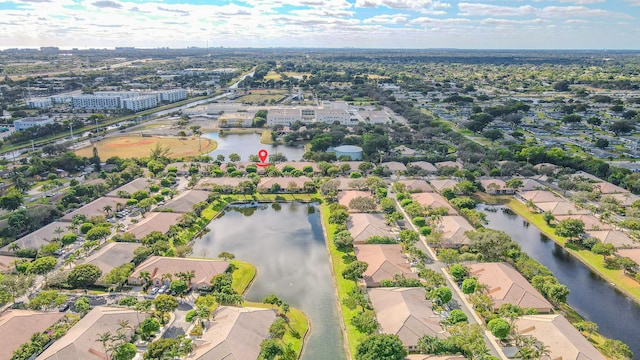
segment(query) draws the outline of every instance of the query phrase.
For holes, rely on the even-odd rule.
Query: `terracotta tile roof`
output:
[[[119,327],[120,321],[128,321],[131,326],[135,328],[142,321],[146,318],[146,314],[138,312],[134,310],[123,308],[116,308],[99,306],[94,308],[77,323],[61,338],[56,341],[35,360],[101,360],[105,359],[104,349],[102,345],[98,340],[98,334],[109,332],[115,334]],[[131,336],[131,330],[127,333]]]
[[[141,239],[148,234],[154,231],[158,231],[162,233],[167,233],[169,230],[171,225],[177,224],[182,216],[182,213],[155,212],[145,213],[145,217],[131,228],[125,232],[132,233],[137,239]]]
[[[634,242],[630,237],[623,232],[614,230],[605,230],[601,231],[587,231],[587,234],[592,237],[598,238],[602,243],[606,244],[611,243],[617,248],[626,247],[637,247],[638,243]]]
[[[566,219],[574,219],[583,221],[585,225],[585,230],[612,230],[611,225],[606,223],[602,223],[599,219],[592,215],[588,214],[576,214],[572,215],[559,215],[555,216],[555,220],[559,222]]]
[[[437,162],[434,164],[436,168],[441,169],[439,168],[448,167],[454,167],[459,169],[463,169],[463,165],[461,163],[452,161],[444,161],[442,162]]]
[[[604,181],[602,182],[595,183],[591,186],[593,186],[593,191],[597,193],[606,194],[613,194],[620,193],[618,194],[630,193],[629,191],[623,188],[608,182]]]
[[[338,204],[348,207],[350,211],[357,212],[357,211],[349,207],[350,202],[354,199],[360,197],[369,198],[373,199],[374,197],[370,192],[366,191],[350,190],[342,191],[338,193]]]
[[[546,359],[579,360],[603,360],[606,358],[599,353],[579,331],[561,315],[529,315],[519,318],[515,323],[520,334],[533,336],[550,349],[550,356],[543,358]]]
[[[380,164],[382,165],[380,166],[388,168],[391,171],[405,171],[407,170],[406,166],[402,163],[398,162],[385,162]]]
[[[196,276],[190,281],[195,284],[210,284],[211,279],[216,275],[220,274],[226,271],[230,262],[226,261],[207,259],[183,258],[169,257],[152,256],[137,266],[133,273],[129,277],[131,284],[131,279],[137,279],[139,284],[141,283],[140,278],[140,273],[146,271],[150,273],[152,279],[161,279],[162,275],[168,273],[173,275],[180,272],[193,272]]]
[[[82,261],[82,265],[89,263],[98,266],[102,271],[103,276],[109,273],[114,268],[132,261],[134,257],[134,250],[141,245],[138,243],[116,242],[112,242],[98,250]]]
[[[358,260],[369,264],[367,270],[363,273],[363,277],[368,287],[380,286],[381,280],[391,280],[396,275],[404,274],[406,278],[418,279],[417,274],[413,273],[405,256],[402,252],[402,247],[398,244],[354,244],[355,254]]]
[[[454,189],[454,187],[459,183],[455,180],[451,179],[443,179],[441,180],[438,179],[434,180],[430,180],[430,182],[433,187],[436,191],[440,193],[445,189],[449,188],[450,189]]]
[[[127,193],[132,194],[136,191],[141,190],[147,190],[151,184],[156,183],[153,180],[145,178],[138,178],[124,185],[119,187],[109,193],[105,196],[113,197],[117,197],[117,192],[123,191]]]
[[[518,192],[518,196],[527,201],[531,201],[536,204],[547,202],[555,202],[564,201],[564,199],[548,191],[540,190],[534,190],[530,191]]]
[[[200,202],[206,201],[208,197],[209,193],[208,191],[198,190],[188,190],[178,195],[161,207],[173,210],[174,212],[183,213],[191,212],[193,209],[193,205]]]
[[[261,342],[268,337],[270,327],[276,317],[275,311],[270,309],[230,307],[223,306],[217,309],[214,318],[210,326],[200,339],[196,340],[196,346],[193,354],[190,358],[203,360],[238,359],[257,359],[259,354]]]
[[[521,307],[534,308],[539,312],[549,312],[554,308],[521,274],[507,263],[478,263],[469,265],[471,275],[478,278],[478,282],[488,286],[488,296],[494,300],[494,308],[496,309],[505,303],[517,305]]]
[[[438,208],[443,207],[447,209],[449,215],[457,215],[457,211],[450,205],[444,197],[436,193],[431,193],[426,192],[422,193],[417,193],[411,194],[412,199],[419,203],[422,206],[428,206],[432,208]]]
[[[0,359],[10,359],[13,352],[22,344],[28,342],[33,334],[44,331],[63,317],[65,313],[53,312],[37,312],[29,310],[9,310],[0,314]]]
[[[387,334],[393,334],[398,335],[400,339],[406,347],[417,347],[418,339],[425,335],[435,336],[439,338],[445,338],[449,335],[440,325],[440,317],[432,312],[431,303],[425,299],[425,288],[375,288],[368,290],[369,296],[375,312],[377,320],[380,325],[380,332]]]
[[[70,222],[75,215],[80,214],[84,215],[88,218],[95,216],[106,216],[106,212],[104,211],[104,207],[108,205],[115,211],[116,205],[119,203],[124,205],[127,202],[123,199],[108,197],[101,197],[86,205],[67,214],[62,217],[61,220]]]
[[[467,221],[467,220],[460,216],[443,216],[437,229],[442,232],[442,239],[441,246],[446,247],[458,247],[464,245],[468,245],[470,242],[469,238],[464,234],[467,231],[475,230]]]
[[[382,214],[355,213],[350,215],[347,221],[347,229],[350,233],[355,243],[362,243],[372,236],[392,236],[391,229],[386,223],[386,220]]]
[[[432,192],[434,191],[432,187],[424,180],[418,179],[411,179],[409,180],[402,180],[398,181],[399,183],[404,184],[407,190],[410,191],[428,192]]]
[[[573,214],[586,215],[590,213],[590,211],[583,209],[577,209],[572,203],[568,201],[562,200],[563,201],[552,202],[548,202],[536,203],[536,207],[543,212],[549,212],[554,215],[571,215]]]
[[[413,162],[409,163],[409,165],[420,168],[421,169],[428,172],[435,173],[437,172],[437,168],[431,163],[423,161],[416,161],[418,162]]]

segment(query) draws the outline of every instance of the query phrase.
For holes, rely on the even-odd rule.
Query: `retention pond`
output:
[[[301,359],[314,360],[337,360],[346,359],[330,265],[321,223],[320,213],[316,205],[297,203],[275,203],[246,206],[230,206],[207,226],[211,231],[195,242],[193,252],[195,256],[215,256],[223,251],[231,252],[239,259],[253,263],[258,269],[257,277],[246,295],[248,301],[261,302],[268,294],[275,294],[293,307],[301,309],[311,320],[312,328]]]
[[[585,318],[598,324],[600,332],[605,336],[625,342],[634,353],[634,358],[640,359],[640,333],[637,327],[640,322],[640,306],[615,288],[553,241],[543,234],[535,227],[505,206],[496,206],[480,204],[478,209],[486,214],[489,228],[503,231],[510,235],[521,247],[528,254],[550,269],[560,282],[569,287],[570,293],[567,299],[567,303]]]

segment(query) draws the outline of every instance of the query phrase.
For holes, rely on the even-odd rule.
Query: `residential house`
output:
[[[403,172],[407,170],[406,166],[402,163],[393,161],[391,162],[384,162],[379,165],[383,167],[394,173],[399,172]]]
[[[15,269],[14,262],[16,258],[17,257],[0,255],[0,273],[7,273],[11,272]]]
[[[369,191],[350,190],[345,191],[338,192],[338,203],[348,208],[350,212],[359,212],[358,210],[350,207],[350,202],[357,198],[367,198],[374,199],[373,195]]]
[[[452,167],[461,170],[463,169],[463,165],[460,163],[456,161],[445,161],[441,162],[438,162],[434,164],[437,169],[439,169],[447,167]]]
[[[413,193],[422,192],[432,192],[434,191],[432,187],[424,180],[418,179],[410,179],[406,180],[399,180],[398,183],[404,184],[406,191]]]
[[[446,248],[457,248],[470,243],[470,239],[464,233],[475,229],[470,225],[466,219],[460,216],[443,216],[441,219],[436,229],[442,234],[439,246]]]
[[[102,279],[113,269],[130,262],[134,259],[134,250],[140,246],[140,243],[118,242],[111,242],[92,254],[81,262],[84,264],[92,264],[97,266],[102,272],[102,278],[96,282],[97,285],[105,286],[111,284],[106,284]]]
[[[551,315],[526,315],[516,320],[515,324],[519,334],[526,336],[532,336],[543,343],[549,350],[549,354],[544,359],[583,360],[603,360],[606,358],[598,352],[595,348],[568,320],[561,315],[557,314]]]
[[[530,191],[520,191],[515,194],[516,198],[520,200],[525,203],[530,201],[537,205],[537,204],[547,202],[555,202],[564,201],[564,199],[558,196],[551,192],[542,190],[534,190]]]
[[[419,161],[415,162],[411,162],[407,165],[417,168],[424,172],[429,174],[433,174],[437,173],[438,169],[431,163],[423,161]]]
[[[195,290],[206,290],[210,288],[211,284],[211,279],[215,276],[223,273],[229,268],[229,261],[207,259],[183,258],[152,256],[137,266],[133,273],[129,276],[128,283],[131,285],[141,285],[145,282],[141,274],[145,272],[149,273],[151,282],[154,285],[169,284],[172,278],[177,278],[174,274],[182,272],[190,272],[195,275],[190,281]]]
[[[414,279],[418,279],[417,274],[412,272],[406,256],[402,252],[402,247],[398,244],[356,244],[354,247],[356,258],[360,261],[370,264],[367,269],[363,274],[363,278],[367,287],[375,287],[380,286],[382,280],[391,280],[397,275],[403,275],[407,278]]]
[[[152,212],[144,214],[146,216],[140,220],[137,224],[133,224],[130,229],[125,231],[134,235],[136,239],[140,240],[141,239],[150,233],[156,231],[165,234],[169,231],[171,226],[177,224],[180,220],[183,214],[179,213],[159,212]]]
[[[424,207],[429,207],[434,209],[439,208],[446,208],[448,215],[457,215],[457,211],[452,207],[444,197],[436,193],[422,192],[424,193],[417,193],[411,194],[412,199],[417,202]]]
[[[458,183],[456,180],[450,179],[437,179],[435,180],[430,180],[430,182],[432,186],[438,193],[443,193],[441,192],[445,189],[455,189]]]
[[[28,342],[33,334],[41,333],[64,317],[64,313],[56,312],[39,312],[28,310],[23,310],[13,309],[0,313],[0,359],[11,359],[14,351],[18,349],[21,344]]]
[[[623,188],[608,182],[605,181],[592,184],[593,190],[595,193],[604,194],[625,194],[630,193],[629,191]]]
[[[526,191],[541,190],[546,189],[546,186],[545,186],[541,184],[537,181],[533,179],[528,178],[524,178],[525,179],[522,179],[523,183],[521,187],[517,190],[520,191]]]
[[[101,360],[106,359],[105,349],[99,340],[99,335],[108,332],[112,334],[116,334],[122,322],[127,321],[131,328],[123,329],[127,338],[132,336],[136,327],[147,317],[147,314],[139,312],[133,309],[99,306],[94,308],[71,328],[67,332],[64,336],[57,340],[37,357],[36,360]]]
[[[481,179],[479,181],[482,187],[486,193],[491,195],[514,194],[515,190],[507,187],[505,181],[498,179]]]
[[[165,205],[160,206],[159,209],[169,209],[174,212],[179,213],[187,213],[192,211],[195,204],[206,201],[210,193],[209,191],[197,190],[187,190],[176,196],[172,200],[168,201]]]
[[[504,304],[511,304],[516,305],[522,308],[533,308],[540,313],[549,313],[553,310],[553,306],[516,270],[512,266],[507,263],[478,263],[469,265],[470,275],[477,278],[478,282],[487,286],[486,294],[493,300],[494,311]]]
[[[417,351],[418,340],[426,335],[444,339],[450,335],[440,326],[441,317],[433,312],[431,302],[426,299],[426,290],[420,286],[416,288],[376,288],[367,290],[375,312],[377,321],[380,325],[379,329],[380,333],[397,335],[407,350],[413,352]]]
[[[225,193],[231,193],[235,187],[239,185],[242,182],[248,180],[245,178],[228,177],[212,178],[208,177],[204,177],[198,181],[198,182],[194,187],[195,190],[210,190],[217,187],[221,187]]]
[[[555,216],[555,221],[559,222],[568,219],[574,219],[582,221],[584,224],[584,229],[587,231],[610,230],[613,229],[611,225],[606,223],[601,222],[599,219],[592,215],[588,214],[574,214],[572,215],[559,215]]]
[[[312,180],[304,175],[300,177],[265,177],[261,178],[259,182],[257,187],[259,192],[264,193],[268,192],[283,193],[296,193],[304,192],[305,188],[304,184],[308,182],[312,182]]]
[[[121,197],[117,194],[128,194],[130,195],[137,191],[142,190],[148,190],[149,186],[154,182],[149,179],[145,178],[137,178],[124,185],[121,186],[110,192],[106,194],[106,196],[113,197]]]
[[[384,215],[375,213],[357,213],[349,215],[346,226],[352,237],[355,244],[359,243],[363,243],[372,236],[392,237],[396,236],[392,232],[390,227],[387,224]]]
[[[201,337],[195,339],[194,353],[188,358],[203,360],[236,359],[257,359],[260,353],[262,341],[269,337],[269,328],[276,318],[276,311],[271,309],[242,307],[233,307],[223,306],[216,309],[214,317],[210,324]]]
[[[280,163],[275,165],[276,169],[282,171],[286,166],[290,166],[300,171],[304,171],[305,167],[311,167],[312,171],[312,174],[320,174],[320,170],[318,168],[317,164],[314,162],[310,162],[302,161],[298,162],[292,161],[288,161],[290,162],[286,162]]]
[[[71,222],[75,215],[83,215],[89,218],[96,216],[106,216],[111,214],[111,212],[115,212],[117,207],[124,205],[126,201],[122,199],[110,197],[101,197],[86,205],[79,208],[63,216],[61,219],[63,221]]]
[[[639,244],[637,243],[622,231],[612,230],[603,230],[599,231],[587,231],[586,233],[591,237],[597,238],[604,244],[612,244],[615,248],[632,247],[638,247]]]
[[[534,203],[537,210],[541,212],[548,212],[555,216],[560,215],[572,215],[576,214],[581,215],[585,215],[590,213],[590,211],[583,209],[577,209],[571,202],[564,200],[554,202],[548,202]]]
[[[37,230],[26,235],[7,245],[0,249],[0,253],[7,254],[13,254],[14,252],[12,248],[16,246],[20,249],[37,249],[44,245],[49,244],[53,239],[62,237],[63,235],[72,232],[69,229],[69,223],[55,221],[48,224]]]
[[[416,150],[409,148],[408,147],[404,145],[400,145],[391,150],[391,152],[397,155],[404,156],[415,156],[417,152]]]

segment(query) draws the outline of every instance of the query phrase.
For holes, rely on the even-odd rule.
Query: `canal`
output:
[[[535,226],[530,224],[505,206],[494,206],[481,204],[478,209],[486,214],[489,228],[503,231],[510,235],[521,247],[528,254],[550,269],[560,282],[569,287],[570,293],[567,299],[567,303],[586,319],[597,323],[602,334],[608,337],[620,340],[627,344],[634,353],[634,358],[640,358],[640,333],[637,328],[640,323],[640,306],[610,285],[564,249],[539,231]]]
[[[313,360],[337,360],[346,359],[337,306],[337,299],[333,284],[328,253],[325,244],[319,209],[314,204],[290,203],[274,203],[255,206],[235,206],[227,208],[223,214],[208,225],[211,231],[194,242],[193,256],[214,257],[222,251],[228,251],[234,254],[237,258],[254,264],[258,270],[257,277],[246,295],[246,300],[260,302],[269,294],[275,294],[293,307],[299,308],[310,318],[312,326],[311,333],[306,343],[302,359]]]
[[[202,136],[207,138],[214,139],[217,143],[217,148],[208,155],[214,158],[219,155],[223,155],[228,159],[229,154],[234,153],[240,155],[242,161],[249,161],[249,155],[256,155],[262,149],[267,150],[269,154],[281,153],[286,156],[288,161],[300,161],[305,152],[304,146],[269,145],[260,143],[261,133],[225,134],[221,136],[216,132],[202,134]]]

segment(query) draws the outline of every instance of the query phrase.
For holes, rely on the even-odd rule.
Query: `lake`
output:
[[[550,269],[560,282],[566,285],[571,290],[566,302],[585,318],[598,324],[601,333],[608,337],[620,340],[627,344],[634,353],[634,358],[640,358],[640,332],[636,329],[640,321],[640,306],[610,285],[603,279],[570,254],[563,248],[541,233],[535,226],[531,225],[520,216],[513,213],[505,206],[493,206],[481,204],[477,209],[487,214],[488,228],[505,231],[521,246],[522,250]],[[498,211],[487,211],[489,207]]]
[[[241,156],[241,161],[249,161],[249,155],[257,155],[261,149],[267,150],[269,154],[279,153],[284,154],[289,161],[300,161],[305,152],[304,146],[267,145],[260,143],[261,133],[227,134],[221,136],[216,132],[211,133],[205,133],[201,136],[208,138],[213,139],[217,142],[217,148],[208,155],[214,158],[220,155],[224,155],[228,159],[229,154],[236,153]]]
[[[335,360],[346,359],[337,306],[337,299],[332,279],[332,275],[318,208],[313,204],[291,203],[282,204],[276,203],[256,206],[231,206],[219,217],[211,222],[208,226],[211,231],[195,241],[193,252],[194,256],[203,256],[214,257],[222,251],[232,252],[237,259],[247,261],[255,265],[258,270],[257,277],[246,295],[246,300],[260,302],[269,294],[275,294],[293,307],[299,308],[311,319],[312,331],[306,343],[302,359],[315,360]]]

